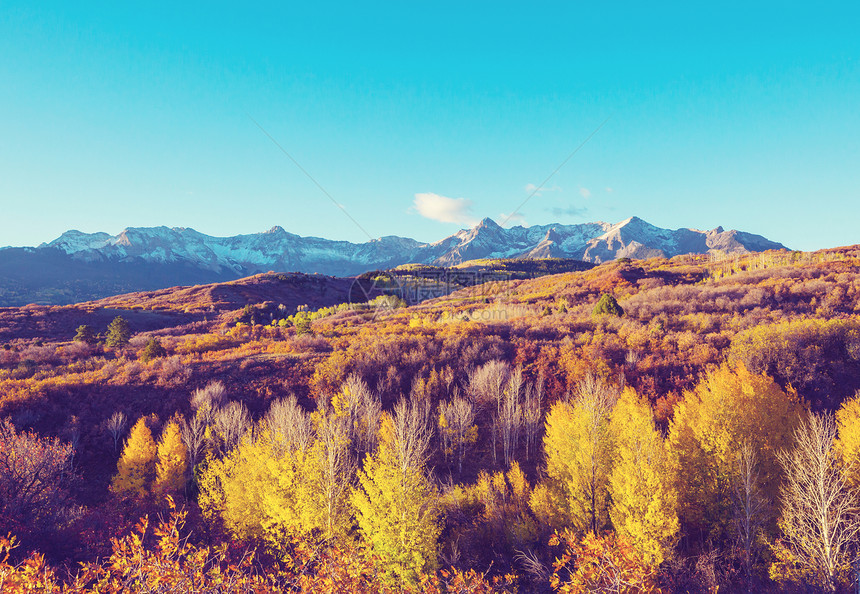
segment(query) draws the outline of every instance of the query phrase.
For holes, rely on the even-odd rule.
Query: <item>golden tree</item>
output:
[[[610,415],[617,397],[617,391],[602,380],[589,376],[578,385],[572,402],[560,401],[554,404],[547,416],[544,443],[547,478],[546,489],[536,489],[533,495],[533,508],[539,518],[553,517],[562,519],[562,526],[550,524],[552,528],[573,527],[580,531],[597,533],[608,524],[609,478],[614,452],[614,441],[610,426]],[[559,505],[558,514],[553,513],[546,506]]]
[[[174,495],[179,493],[184,489],[186,481],[188,468],[188,458],[185,444],[183,443],[180,425],[175,421],[170,421],[163,430],[157,448],[157,455],[155,489],[160,495],[169,494]]]
[[[674,545],[679,529],[679,521],[677,515],[677,493],[669,475],[668,462],[662,438],[654,423],[650,406],[638,396],[632,388],[627,388],[623,392],[612,413],[611,426],[616,445],[613,467],[609,479],[609,491],[612,502],[609,512],[613,526],[619,535],[626,538],[638,551],[646,562],[655,566],[660,564]]]
[[[677,407],[670,427],[668,439],[669,456],[679,495],[679,517],[687,529],[702,531],[711,538],[724,538],[733,516],[732,499],[735,487],[742,478],[737,460],[744,443],[753,450],[757,464],[756,474],[762,495],[769,500],[775,500],[782,473],[776,453],[791,446],[793,430],[800,424],[804,408],[794,392],[785,393],[769,376],[751,373],[742,363],[735,366],[724,364],[708,373]]]
[[[402,399],[396,406],[393,414],[384,414],[380,431],[380,441],[377,453],[365,456],[363,467],[358,474],[359,486],[352,491],[352,499],[360,531],[379,561],[379,568],[385,574],[388,585],[416,585],[423,572],[437,569],[437,541],[440,533],[439,516],[436,491],[425,475],[426,454],[429,446],[429,410],[418,403],[409,406]]]
[[[835,449],[841,460],[848,485],[853,489],[860,490],[860,390],[852,398],[844,402],[835,415],[838,432],[838,438],[835,444]]]
[[[112,481],[112,489],[115,493],[139,498],[143,498],[149,493],[156,471],[157,448],[145,418],[141,417],[132,428],[127,439],[121,455],[117,463],[117,472]]]

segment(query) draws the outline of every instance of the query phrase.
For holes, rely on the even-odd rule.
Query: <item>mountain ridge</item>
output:
[[[98,298],[122,292],[159,289],[173,286],[230,280],[270,271],[316,273],[342,277],[354,276],[370,270],[393,268],[408,263],[450,267],[469,260],[508,258],[569,258],[598,264],[622,257],[634,258],[669,257],[689,253],[744,253],[786,248],[781,244],[755,234],[718,227],[709,231],[684,228],[674,230],[659,228],[635,216],[613,224],[604,222],[501,227],[490,217],[435,242],[421,242],[411,238],[390,235],[359,243],[296,235],[277,225],[264,232],[216,238],[187,227],[128,227],[116,235],[69,230],[52,241],[30,248],[0,248],[0,305],[25,302],[62,303]],[[56,285],[64,283],[74,288],[57,292]]]

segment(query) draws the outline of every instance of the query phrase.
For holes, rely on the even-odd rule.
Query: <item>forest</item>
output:
[[[460,279],[455,292],[412,304],[379,288],[366,303],[350,303],[344,286],[333,292],[310,277],[304,296],[274,273],[223,285],[122,296],[75,306],[28,306],[0,311],[0,592],[428,592],[432,593],[593,592],[856,592],[860,560],[860,246],[811,252],[782,251],[617,261],[560,272],[550,264],[540,273]],[[390,279],[421,271],[372,273]]]

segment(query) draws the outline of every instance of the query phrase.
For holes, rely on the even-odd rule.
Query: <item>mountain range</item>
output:
[[[451,267],[470,260],[489,258],[571,258],[599,264],[621,257],[637,258],[666,257],[690,253],[702,254],[711,252],[740,253],[786,248],[761,236],[734,230],[663,229],[652,225],[635,216],[614,224],[602,222],[568,225],[556,224],[503,228],[488,217],[475,226],[430,244],[392,235],[359,244],[295,235],[278,226],[261,233],[216,238],[188,228],[128,228],[116,235],[69,230],[54,240],[34,248],[0,248],[0,305],[19,305],[31,302],[58,304],[93,299],[125,292],[231,280],[267,271],[317,273],[335,276],[352,276],[370,270],[391,268],[408,262]]]

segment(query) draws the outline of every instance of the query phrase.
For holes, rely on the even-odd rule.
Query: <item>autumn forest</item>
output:
[[[550,261],[515,270],[510,262],[486,262],[458,280],[454,292],[438,288],[439,271],[408,267],[365,275],[361,301],[344,279],[269,273],[229,283],[126,295],[76,305],[0,308],[0,592],[23,592],[764,592],[856,592],[860,553],[860,246],[819,251],[619,260],[591,267]],[[406,285],[435,297],[418,301],[396,290]]]

